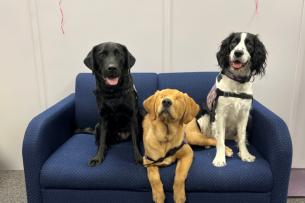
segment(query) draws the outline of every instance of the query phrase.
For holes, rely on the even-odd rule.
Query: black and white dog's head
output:
[[[103,43],[93,47],[93,48],[88,54],[86,58],[84,59],[84,63],[88,68],[92,70],[92,74],[95,74],[100,80],[105,82],[106,85],[110,87],[119,86],[120,82],[122,82],[124,75],[128,75],[131,67],[135,64],[135,59],[128,50],[125,46],[118,43],[106,42],[108,43]]]
[[[231,33],[227,38],[222,41],[219,52],[217,53],[217,57],[218,63],[222,70],[222,71],[229,70],[234,74],[243,76],[248,75],[264,75],[265,73],[267,52],[263,43],[259,40],[258,35],[254,35],[250,33]]]

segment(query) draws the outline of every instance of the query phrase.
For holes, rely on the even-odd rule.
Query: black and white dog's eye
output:
[[[120,52],[118,55],[119,57],[123,57],[123,56]]]
[[[252,47],[252,44],[251,43],[247,43],[247,47],[250,48]]]
[[[236,40],[235,42],[234,40],[231,44],[234,46],[237,44]]]
[[[104,57],[106,55],[103,53],[98,56],[100,57]]]

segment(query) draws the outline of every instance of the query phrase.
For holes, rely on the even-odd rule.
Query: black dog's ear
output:
[[[94,46],[91,51],[90,51],[86,57],[83,62],[84,62],[84,63],[88,68],[92,70],[92,73],[94,76],[95,70],[97,70],[97,65],[94,57],[95,51],[97,46]]]
[[[116,108],[115,113],[116,115],[121,114],[122,114],[128,117],[129,118],[131,118],[133,116],[133,112],[132,108],[130,108],[127,104],[123,103],[121,104]]]
[[[265,73],[265,69],[267,65],[266,63],[267,55],[268,54],[263,44],[259,39],[257,34],[254,39],[254,51],[251,57],[251,64],[252,62],[251,70],[253,75],[259,75],[259,73],[262,77]]]
[[[136,61],[136,60],[133,56],[128,50],[126,46],[122,45],[125,50],[125,51],[127,55],[126,60],[127,58],[126,65],[127,63],[127,67],[128,69],[132,68]]]
[[[231,33],[227,38],[222,41],[218,51],[216,55],[218,62],[219,66],[223,69],[227,69],[228,68],[230,64],[229,60],[230,50],[230,46],[231,42],[234,37],[234,33]]]

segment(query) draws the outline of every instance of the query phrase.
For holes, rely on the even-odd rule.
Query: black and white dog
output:
[[[253,100],[253,94],[251,78],[257,75],[263,76],[265,73],[267,52],[263,43],[259,40],[258,36],[248,33],[231,33],[226,39],[222,41],[217,57],[218,62],[222,72],[217,76],[215,84],[209,94],[196,118],[202,134],[217,139],[217,152],[213,162],[216,167],[226,166],[225,149],[224,139],[228,139],[235,140],[238,144],[239,152],[238,154],[243,161],[252,162],[257,158],[250,154],[246,146],[247,142],[246,129],[250,119],[249,114]]]

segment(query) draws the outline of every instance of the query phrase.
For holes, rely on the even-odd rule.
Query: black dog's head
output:
[[[259,40],[258,35],[254,35],[250,33],[231,33],[228,37],[221,42],[220,49],[218,53],[216,54],[219,66],[221,67],[223,71],[229,68],[233,73],[237,74],[248,69],[248,74],[256,75],[261,74],[259,75],[264,75],[267,64],[266,65],[267,52],[263,43]]]
[[[108,43],[103,43],[96,46],[89,52],[87,56],[84,60],[84,64],[90,69],[92,70],[92,74],[95,74],[100,81],[104,81],[107,86],[113,87],[117,85],[121,82],[124,75],[129,73],[131,68],[135,63],[135,59],[128,50],[125,46],[117,43],[107,42]]]

